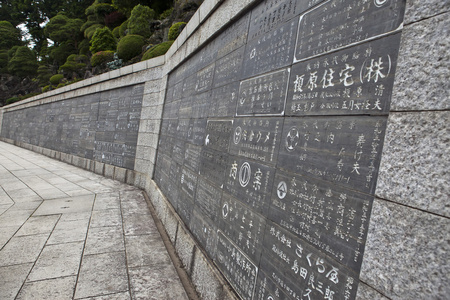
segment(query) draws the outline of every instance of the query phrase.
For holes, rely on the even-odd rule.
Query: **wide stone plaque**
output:
[[[281,226],[335,260],[359,274],[368,227],[369,215],[372,206],[373,196],[357,192],[307,177],[277,171],[274,182],[269,213],[269,219]]]
[[[257,266],[228,238],[219,230],[217,233],[217,238],[216,263],[230,282],[233,287],[242,299],[252,299],[252,297],[255,287],[258,270]]]
[[[375,187],[386,123],[386,117],[326,117],[316,118],[286,119],[281,139],[281,145],[278,158],[278,167],[296,173],[334,183],[363,192],[373,194]]]
[[[277,155],[280,142],[282,127],[282,118],[240,118],[234,120],[233,129],[231,134],[230,153],[236,155],[273,165],[276,163]]]
[[[293,65],[289,85],[286,115],[321,115],[384,114],[388,113],[394,78],[398,50],[400,39],[400,34],[396,34],[346,49]]]
[[[402,25],[405,6],[405,0],[377,0],[371,1],[349,0],[330,0],[318,6],[314,9],[302,15],[300,19],[294,62],[303,60],[355,44],[374,37],[400,29]]]
[[[236,115],[239,116],[262,115],[283,115],[284,113],[290,69],[289,68],[266,74],[253,78],[241,81],[239,89],[239,97],[237,103]]]

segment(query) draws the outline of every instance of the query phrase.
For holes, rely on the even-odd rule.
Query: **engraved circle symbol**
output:
[[[287,193],[287,185],[285,181],[280,181],[277,187],[277,195],[279,199],[284,199]]]
[[[384,5],[388,0],[374,0],[374,3],[376,7],[380,7]]]
[[[297,128],[296,127],[292,127],[289,131],[286,138],[285,145],[286,149],[290,152],[294,150],[296,145],[298,144],[300,138],[299,137],[299,133]]]
[[[229,212],[228,203],[225,203],[223,206],[222,210],[222,214],[224,219],[227,217]]]
[[[241,142],[242,134],[242,129],[239,125],[235,130],[234,135],[234,144],[239,144],[240,140]]]
[[[245,162],[241,167],[239,173],[239,182],[242,187],[245,187],[249,183],[251,175],[251,168],[248,162]]]

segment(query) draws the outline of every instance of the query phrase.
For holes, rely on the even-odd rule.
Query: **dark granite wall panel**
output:
[[[245,14],[169,75],[155,175],[155,180],[191,231],[242,299],[354,299],[356,295],[381,154],[397,59],[405,0],[312,0],[306,1],[284,0],[265,0]]]
[[[133,170],[135,158],[144,86],[141,84],[136,86],[121,88],[27,108],[4,113],[1,136],[7,138],[70,154]]]

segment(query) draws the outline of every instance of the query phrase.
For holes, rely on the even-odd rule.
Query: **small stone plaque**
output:
[[[191,119],[190,121],[188,130],[187,135],[187,140],[191,143],[197,145],[203,145],[205,140],[206,132],[207,120],[205,119]]]
[[[231,134],[230,153],[236,155],[265,163],[271,165],[275,165],[279,146],[282,129],[282,118],[240,118],[234,120],[233,129]]]
[[[191,214],[191,218],[189,226],[189,229],[206,252],[211,258],[215,257],[216,248],[217,242],[217,225],[211,220],[206,216],[202,214],[196,204]]]
[[[191,196],[181,190],[178,194],[179,198],[177,202],[177,212],[185,224],[190,224],[193,208],[194,210],[194,201]]]
[[[224,85],[230,83],[234,81],[238,78],[240,78],[240,76],[244,55],[245,47],[241,47],[220,59],[215,63],[215,69],[213,85],[216,87]]]
[[[245,45],[247,38],[247,34],[250,18],[251,13],[247,13],[246,15],[242,17],[234,23],[223,32],[216,38],[218,41],[218,51],[217,58],[220,58],[224,56]]]
[[[197,208],[201,214],[207,217],[214,222],[218,221],[218,216],[220,212],[221,202],[220,202],[222,195],[222,190],[211,182],[202,176],[199,176],[195,203]]]
[[[222,121],[208,120],[206,129],[205,144],[204,142],[205,147],[216,150],[226,152],[228,151],[231,134],[233,127],[233,121],[231,120]]]
[[[228,158],[228,154],[224,152],[217,151],[212,149],[203,148],[201,152],[200,165],[200,170],[199,174],[208,179],[212,182],[219,187],[222,187],[224,183],[224,173],[227,167]]]
[[[195,91],[197,93],[201,93],[208,90],[211,87],[213,80],[214,77],[215,63],[212,64],[197,72],[196,76]]]
[[[198,175],[194,172],[187,168],[183,167],[181,170],[181,175],[180,179],[181,189],[192,199],[193,199],[196,191]]]
[[[231,195],[238,199],[251,208],[256,212],[263,214],[263,215],[267,213],[274,175],[274,168],[246,159],[233,156],[230,156],[227,167],[225,171],[225,190]]]
[[[230,240],[219,230],[217,233],[217,238],[216,263],[240,297],[245,300],[249,300],[253,299],[253,294],[255,287],[258,270],[257,266]]]
[[[245,205],[228,194],[224,193],[223,195],[221,209],[220,207],[221,216],[218,220],[219,228],[223,234],[227,236],[231,240],[251,259],[256,263],[259,263],[259,261],[262,249],[262,240],[266,223],[264,218]]]
[[[235,115],[236,111],[236,105],[238,97],[239,89],[239,83],[238,81],[216,88],[212,90],[211,101],[209,108],[208,117],[231,117]]]
[[[192,171],[197,172],[199,171],[200,161],[201,147],[186,142],[185,146],[184,165],[192,170]]]
[[[359,42],[400,29],[402,24],[405,7],[405,0],[378,0],[370,1],[348,0],[342,3],[337,3],[340,1],[328,1],[312,10],[302,15],[300,19],[294,62],[305,60],[311,57],[323,54],[352,45]]]
[[[373,196],[361,193],[307,177],[277,171],[274,182],[269,213],[269,219],[281,226],[332,258],[359,274],[368,227],[369,218],[372,206]]]
[[[284,113],[290,70],[289,68],[270,73],[253,78],[241,81],[239,89],[239,97],[237,103],[236,115],[239,116],[262,115],[283,115]]]
[[[250,41],[247,43],[244,58],[244,64],[242,72],[242,79],[244,79],[285,67],[292,63],[295,43],[295,37],[298,25],[298,19],[296,18],[281,25],[277,28],[267,33],[263,34],[259,37]]]
[[[277,166],[288,171],[323,180],[370,194],[374,193],[386,124],[386,117],[375,117],[349,116],[347,117],[324,117],[293,119],[286,119],[283,130]]]
[[[346,49],[293,65],[289,85],[286,115],[323,115],[327,114],[334,115],[375,114],[385,114],[389,113],[389,107],[392,91],[398,50],[400,39],[400,34],[396,34]]]
[[[201,94],[196,95],[193,97],[192,104],[192,110],[191,117],[195,119],[206,118],[209,110],[209,106],[211,103],[211,91],[208,91]]]

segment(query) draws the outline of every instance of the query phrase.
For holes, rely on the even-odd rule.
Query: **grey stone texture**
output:
[[[446,299],[450,292],[450,287],[448,283],[450,279],[450,266],[448,262],[450,250],[450,219],[426,213],[422,211],[375,198],[373,206],[367,241],[361,272],[361,280],[390,299],[421,299],[425,297],[429,299]]]
[[[376,193],[379,197],[424,210],[449,217],[450,213],[450,204],[448,200],[450,189],[448,182],[449,178],[447,159],[450,155],[449,140],[450,111],[422,112],[393,113],[389,116],[387,130],[380,168]]]
[[[407,0],[404,22],[405,24],[409,24],[415,22],[446,12],[450,11],[450,0],[430,0],[426,1],[418,0]]]
[[[448,50],[450,47],[450,12],[448,12],[404,27],[402,35],[391,105],[391,111],[418,110],[441,110],[450,108],[450,84],[448,77],[450,66],[450,54]]]

